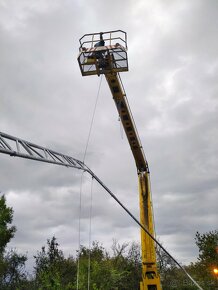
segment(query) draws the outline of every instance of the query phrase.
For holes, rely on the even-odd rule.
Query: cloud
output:
[[[0,131],[10,134],[82,160],[83,158],[95,102],[100,81],[98,77],[81,77],[77,61],[79,42],[79,38],[86,33],[118,29],[122,29],[128,32],[128,52],[130,72],[122,74],[122,79],[149,164],[151,177],[157,235],[170,252],[174,253],[182,262],[189,262],[195,258],[197,253],[194,243],[195,231],[205,232],[216,228],[217,212],[216,198],[217,190],[217,142],[218,138],[217,123],[218,110],[217,95],[218,91],[217,82],[218,69],[216,28],[218,19],[216,1],[144,1],[106,2],[94,0],[90,1],[27,1],[23,0],[18,3],[14,1],[1,1],[0,18],[0,73],[1,77],[0,90]],[[28,251],[30,257],[45,244],[47,238],[55,235],[66,253],[75,252],[78,247],[78,224],[81,172],[56,166],[1,155],[0,179],[1,191],[6,194],[9,205],[14,207],[14,221],[18,230],[11,245],[24,252]],[[129,146],[121,129],[116,110],[107,83],[103,80],[85,162],[135,215],[139,217],[136,167]],[[95,184],[93,196],[92,238],[98,240],[109,248],[113,238],[122,241],[140,240],[138,227],[133,222],[99,186]],[[90,204],[90,177],[84,176],[81,218],[81,242],[88,244]]]

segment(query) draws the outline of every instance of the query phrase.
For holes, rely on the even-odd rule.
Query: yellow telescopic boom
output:
[[[104,74],[108,83],[128,140],[135,160],[139,181],[140,222],[149,232],[153,236],[155,235],[154,230],[154,225],[152,207],[148,163],[147,163],[131,112],[119,74],[121,72],[128,71],[127,44],[127,36],[125,32],[120,30],[103,32],[84,35],[80,40],[80,51],[78,59],[81,72],[83,76]],[[158,273],[155,246],[154,241],[146,234],[144,230],[141,230],[142,271],[142,280],[140,283],[140,290],[161,290],[160,278]]]

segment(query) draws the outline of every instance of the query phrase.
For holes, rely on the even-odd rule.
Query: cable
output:
[[[80,192],[79,211],[79,223],[78,228],[79,226],[78,232],[79,230],[78,237],[78,253],[77,270],[76,289],[78,290],[79,288],[79,280],[80,260],[80,242],[81,244],[80,229],[81,212],[82,204],[82,189],[83,177],[84,171],[82,172],[80,183]],[[84,164],[88,147],[92,129],[93,124],[96,110],[99,96],[102,80],[102,74],[99,83],[98,90],[96,98],[93,112],[90,126],[87,140],[82,163]],[[88,270],[88,290],[89,290],[90,284],[90,258],[91,238],[91,225],[92,205],[92,186],[91,184],[91,188],[90,215],[89,235],[89,251]]]
[[[79,209],[79,213],[78,232],[79,230],[78,237],[78,252],[77,271],[77,290],[79,289],[79,279],[80,261],[80,249],[81,239],[80,235],[81,217],[82,196],[82,186],[84,170],[81,176],[80,189],[80,196]],[[94,107],[94,109],[92,117],[89,131],[85,149],[84,154],[83,161],[82,163],[84,164],[86,156],[90,138],[95,114],[100,91],[102,80],[102,74],[101,76],[96,99]],[[89,290],[90,276],[90,269],[89,267],[88,274],[88,288]],[[91,236],[91,232],[89,232],[89,241],[90,243]],[[90,258],[89,260],[89,265],[90,263]],[[90,215],[91,217],[91,213],[90,211]],[[89,244],[89,248],[90,250],[90,246]],[[91,221],[90,222],[91,224]],[[89,266],[90,268],[90,265]]]
[[[78,244],[79,242],[78,248],[79,248],[78,252],[77,271],[77,290],[79,289],[79,280],[80,260],[80,245],[81,241],[80,234],[80,226],[81,214],[82,194],[82,186],[84,170],[81,177],[80,190],[80,195],[79,214],[79,225]],[[83,161],[83,165],[84,164],[86,156],[89,143],[92,129],[95,115],[96,110],[99,97],[102,80],[102,75],[101,75],[95,103],[93,113],[89,130],[88,136],[84,153]],[[88,271],[88,290],[89,290],[90,284],[90,257],[91,237],[91,224],[92,204],[92,185],[91,188],[91,199],[90,204],[91,202],[90,209],[90,221],[89,240],[89,252]]]
[[[85,161],[86,156],[89,143],[91,133],[94,120],[94,118],[95,114],[98,101],[99,97],[100,90],[102,81],[102,76],[101,74],[99,85],[96,99],[94,107],[94,109],[92,117],[89,131],[87,140],[85,150],[83,160],[83,164]]]
[[[90,201],[90,213],[89,230],[89,249],[88,266],[88,285],[87,289],[89,290],[90,288],[90,277],[91,261],[91,242],[92,226],[92,207],[93,191],[93,176],[92,178],[91,186]]]
[[[187,276],[198,288],[198,289],[203,290],[200,286],[187,272],[171,254],[157,241],[155,237],[153,237],[150,233],[140,222],[122,203],[100,179],[89,169],[86,171],[89,172],[94,179],[105,189],[116,202],[120,205],[135,222],[140,226],[159,247],[172,259],[175,263]]]
[[[80,190],[79,207],[79,212],[78,229],[78,252],[77,269],[77,281],[76,286],[77,284],[76,288],[77,287],[76,289],[78,290],[79,288],[79,280],[80,264],[80,251],[81,237],[80,233],[81,223],[81,214],[82,198],[82,190],[83,180],[83,176],[85,171],[83,171],[81,175],[80,184]]]

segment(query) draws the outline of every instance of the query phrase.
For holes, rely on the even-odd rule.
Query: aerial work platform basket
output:
[[[83,76],[92,75],[96,75],[105,74],[113,72],[116,73],[126,71],[128,71],[127,46],[127,33],[121,30],[117,30],[115,31],[104,32],[89,34],[85,34],[80,40],[80,44],[78,60],[81,72]]]

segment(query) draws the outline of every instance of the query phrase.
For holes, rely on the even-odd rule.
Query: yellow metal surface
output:
[[[154,230],[154,224],[153,217],[151,196],[148,166],[137,131],[126,97],[125,92],[119,77],[119,72],[128,70],[128,62],[125,48],[121,48],[121,52],[125,52],[126,58],[124,56],[124,67],[118,65],[118,61],[115,61],[117,45],[115,47],[104,45],[103,47],[99,47],[97,53],[91,49],[92,55],[86,57],[87,49],[83,49],[78,58],[79,63],[82,75],[97,75],[104,74],[108,83],[122,123],[129,143],[134,157],[139,179],[139,193],[140,215],[140,222],[149,232],[153,236],[155,235]],[[154,242],[142,228],[141,230],[141,241],[142,263],[142,280],[140,283],[140,290],[162,290],[160,280],[157,268],[157,264],[155,246]],[[86,65],[91,65],[85,70]]]
[[[92,57],[87,57],[85,61],[84,60],[84,65],[94,65],[96,62],[96,58]]]
[[[156,254],[154,241],[146,234],[144,230],[141,229],[141,240],[142,262],[142,281],[140,284],[140,290],[161,290],[161,286],[160,279],[157,268]],[[139,193],[140,215],[140,221],[143,226],[147,229],[152,236],[154,236],[154,225],[152,207],[151,194],[150,187],[149,172],[143,172],[139,174]]]
[[[131,113],[125,94],[119,79],[117,73],[107,73],[109,74],[105,74],[106,79],[110,88],[112,94],[121,120],[128,140],[135,160],[137,169],[140,171],[146,171],[147,169],[147,164],[142,148],[133,119]]]
[[[121,120],[128,140],[133,154],[138,172],[139,180],[139,193],[140,215],[140,222],[149,232],[153,236],[155,235],[154,230],[154,226],[152,206],[148,165],[144,155],[140,141],[137,132],[125,94],[117,74],[115,73],[111,73],[105,75],[107,81],[114,99]],[[140,284],[140,290],[162,290],[161,286],[160,279],[157,268],[156,254],[154,241],[147,235],[143,229],[141,229],[141,242],[142,264],[142,281]]]

